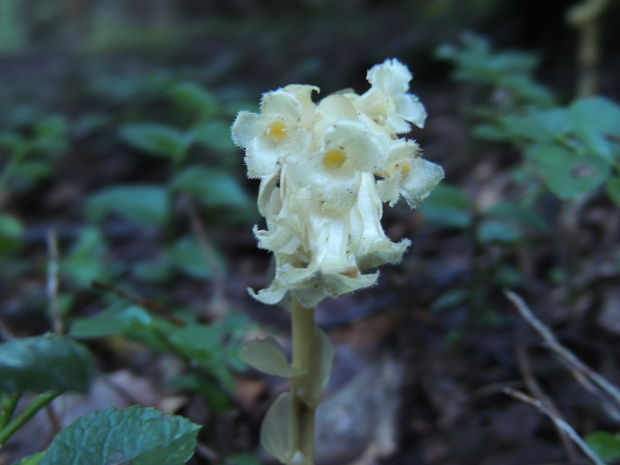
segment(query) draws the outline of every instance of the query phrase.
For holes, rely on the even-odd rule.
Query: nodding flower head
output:
[[[387,263],[398,263],[410,242],[405,239],[395,244],[386,236],[381,224],[384,201],[393,206],[402,196],[411,207],[417,207],[443,177],[443,168],[422,158],[420,148],[415,141],[397,137],[411,130],[410,122],[421,128],[427,115],[424,107],[415,95],[407,93],[412,75],[404,64],[392,59],[371,68],[366,75],[371,87],[362,96],[349,91],[330,95],[315,104],[311,94],[320,89],[306,85],[290,85],[263,95],[260,113],[240,112],[232,127],[232,136],[235,143],[245,150],[245,160],[249,178],[260,178],[258,202],[259,212],[266,218],[266,229],[254,229],[259,246],[274,253],[276,264],[275,276],[270,286],[251,295],[265,303],[274,305],[290,294],[306,307],[313,307],[326,297],[332,297],[373,285],[379,274],[363,272]]]

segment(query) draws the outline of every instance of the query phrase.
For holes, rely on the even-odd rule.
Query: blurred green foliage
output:
[[[611,463],[620,458],[620,435],[602,431],[596,431],[587,435],[585,438],[587,444],[596,454],[600,459],[606,463]]]
[[[153,350],[174,354],[184,362],[185,371],[170,382],[171,387],[202,396],[215,415],[233,410],[234,373],[246,367],[237,356],[241,342],[252,324],[226,302],[218,307],[222,317],[205,319],[195,296],[184,300],[168,290],[181,275],[185,282],[207,282],[220,291],[228,270],[226,252],[217,245],[217,230],[242,225],[246,229],[256,217],[255,207],[243,185],[242,164],[230,139],[228,125],[242,101],[223,100],[180,73],[165,71],[137,76],[97,74],[76,89],[75,100],[95,102],[75,112],[49,112],[46,102],[28,104],[13,87],[0,92],[15,104],[0,117],[0,201],[10,207],[0,214],[0,274],[10,287],[57,266],[58,295],[31,300],[41,315],[54,305],[63,326],[70,327],[70,337],[40,336],[45,353],[27,338],[0,345],[0,350],[16,352],[2,360],[19,359],[24,366],[7,365],[2,377],[2,391],[16,385],[18,394],[35,386],[46,403],[64,389],[86,389],[89,378],[76,378],[80,373],[92,375],[94,363],[91,357],[78,360],[65,346],[84,347],[74,339],[110,341],[120,336],[143,344]],[[112,149],[120,167],[146,172],[138,181],[99,182],[96,171],[81,171],[73,166],[92,162],[103,165],[101,156]],[[1,395],[0,433],[9,437],[22,422],[12,423],[11,394]],[[45,204],[45,194],[52,187],[68,193],[70,208],[57,216]],[[207,238],[184,225],[207,218],[214,235]],[[154,243],[135,254],[118,249],[119,238],[134,247],[146,238]],[[44,463],[59,454],[53,443],[47,453],[29,458],[24,463]],[[33,259],[31,244],[43,243],[48,242],[47,258]],[[130,297],[147,293],[157,305],[137,305]],[[84,302],[98,311],[84,318]],[[252,463],[253,455],[239,455],[239,463]],[[103,293],[93,294],[93,283],[102,283]],[[57,257],[52,256],[50,242],[58,242]],[[59,224],[42,231],[35,223]],[[153,432],[145,430],[135,437],[146,437]],[[24,207],[31,199],[39,199],[31,207]],[[60,376],[66,384],[53,383]],[[68,228],[67,219],[77,222]],[[165,448],[172,460],[174,452]],[[62,368],[71,366],[77,373]],[[110,458],[102,455],[102,464]],[[10,430],[1,430],[8,423]]]
[[[483,87],[493,98],[470,111],[480,121],[473,129],[475,136],[487,140],[512,144],[523,153],[524,169],[530,171],[532,176],[542,181],[549,190],[562,199],[571,199],[594,191],[604,185],[612,200],[617,203],[616,188],[620,171],[620,105],[601,96],[574,99],[568,106],[557,106],[557,98],[546,88],[534,80],[532,73],[537,61],[532,55],[519,52],[494,52],[486,39],[470,35],[463,38],[460,46],[445,45],[438,49],[438,57],[452,61],[456,68],[454,75],[456,79]]]
[[[567,236],[578,233],[567,230],[574,221],[569,205],[577,205],[589,196],[606,195],[617,207],[620,173],[620,105],[602,96],[574,99],[566,105],[559,104],[560,98],[533,77],[538,60],[534,55],[516,51],[494,51],[488,39],[468,34],[457,45],[443,45],[437,49],[437,56],[454,64],[454,79],[470,90],[471,102],[461,109],[473,123],[472,136],[489,143],[508,144],[521,156],[508,172],[511,189],[509,196],[495,195],[491,204],[487,201],[478,204],[471,199],[471,191],[445,182],[436,189],[422,207],[424,214],[436,227],[465,232],[472,242],[471,275],[464,288],[452,288],[435,301],[433,308],[440,310],[466,305],[473,313],[473,318],[498,322],[489,297],[497,287],[515,287],[523,283],[519,268],[510,264],[516,254],[521,256],[538,243],[553,243],[569,257],[571,253]],[[584,261],[560,259],[548,277],[554,284],[564,286],[569,305],[581,295],[590,291],[587,287],[579,290],[573,285],[572,278]],[[548,210],[550,195],[559,198],[560,208],[552,215]],[[559,281],[553,277],[565,277]]]

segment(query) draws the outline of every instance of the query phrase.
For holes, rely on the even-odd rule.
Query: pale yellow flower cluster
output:
[[[278,304],[290,291],[304,307],[312,307],[326,297],[335,296],[373,285],[379,273],[364,274],[363,271],[388,263],[398,263],[411,241],[392,242],[386,235],[380,222],[384,202],[394,205],[402,196],[411,207],[416,207],[443,177],[443,168],[420,157],[420,149],[416,141],[397,137],[411,130],[410,122],[422,128],[427,114],[416,95],[407,93],[412,76],[405,65],[392,58],[370,69],[366,75],[371,87],[362,95],[347,91],[330,95],[315,104],[311,94],[320,89],[307,85],[290,85],[263,95],[260,113],[240,112],[232,127],[233,141],[245,150],[248,177],[261,179],[258,201],[259,212],[266,218],[266,230],[254,229],[259,246],[274,253],[276,262],[275,276],[270,286],[252,295],[266,304]]]

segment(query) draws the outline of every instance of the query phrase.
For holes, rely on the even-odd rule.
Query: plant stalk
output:
[[[2,401],[0,413],[0,430],[4,428],[10,421],[13,415],[14,411],[21,396],[21,392],[15,392],[14,394],[8,395]]]
[[[290,449],[292,462],[296,465],[314,465],[314,441],[315,407],[308,406],[299,395],[299,392],[310,380],[308,375],[302,375],[291,379],[291,442]],[[314,336],[315,330],[314,309],[303,308],[296,299],[293,299],[291,312],[292,322],[292,330],[293,354],[292,367],[304,371],[309,371],[311,359],[314,350]]]
[[[8,439],[27,422],[40,410],[52,402],[57,397],[62,393],[59,391],[49,391],[40,395],[32,402],[27,406],[24,409],[16,418],[3,428],[0,431],[0,449]]]

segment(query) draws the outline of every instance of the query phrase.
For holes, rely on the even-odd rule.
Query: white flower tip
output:
[[[271,115],[280,117],[284,116],[292,119],[293,120],[297,120],[301,117],[302,109],[301,103],[295,94],[284,89],[277,89],[277,90],[264,93],[261,99],[260,105],[261,113],[264,115]]]
[[[246,148],[249,144],[251,140],[255,137],[257,116],[256,114],[245,111],[240,111],[231,126],[231,136],[234,144],[241,148]]]
[[[401,192],[406,201],[412,208],[416,208],[430,193],[441,180],[444,176],[444,171],[442,167],[425,159],[417,158],[413,160],[409,174],[403,183]]]
[[[419,128],[423,128],[427,117],[426,109],[417,96],[413,94],[405,94],[396,99],[397,114],[404,119],[414,124]]]
[[[270,287],[260,290],[257,294],[253,289],[248,287],[246,290],[252,297],[258,301],[267,305],[275,305],[280,303],[283,299],[286,293],[286,290],[278,289],[280,290],[275,290]]]
[[[404,94],[409,88],[409,83],[413,77],[407,66],[402,63],[396,58],[386,60],[381,64],[375,65],[367,72],[367,79],[370,84],[389,94]]]

